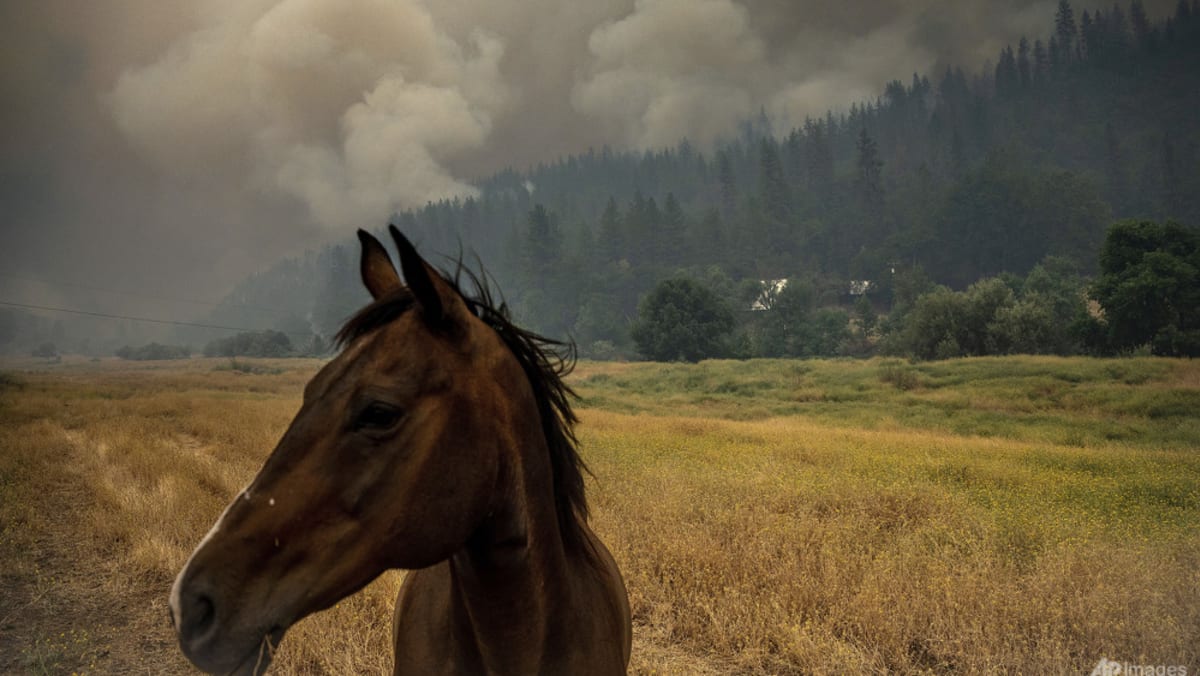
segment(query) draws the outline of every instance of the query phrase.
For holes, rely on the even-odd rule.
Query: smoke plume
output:
[[[85,3],[49,0],[33,5],[0,7],[7,56],[0,64],[0,123],[9,136],[0,170],[5,220],[1,264],[25,276],[104,280],[121,288],[156,286],[195,296],[217,297],[245,274],[295,250],[343,235],[352,227],[380,225],[391,211],[474,192],[471,182],[507,165],[516,168],[604,144],[623,149],[670,145],[686,136],[700,146],[735,132],[737,123],[765,110],[781,132],[811,116],[877,95],[885,82],[958,65],[974,70],[1019,36],[1044,37],[1052,24],[1055,0],[634,0],[486,2],[465,0],[196,0],[182,12],[178,3],[132,0]],[[1148,8],[1161,15],[1173,2],[1160,0]]]

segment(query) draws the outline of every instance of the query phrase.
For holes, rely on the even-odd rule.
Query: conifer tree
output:
[[[1070,4],[1069,0],[1059,0],[1055,21],[1057,43],[1060,61],[1064,63],[1073,61],[1076,44],[1077,30],[1073,9]]]
[[[760,198],[765,212],[768,217],[782,222],[787,219],[789,209],[788,191],[781,161],[776,144],[773,140],[764,137],[760,143],[760,174],[759,178]]]
[[[722,212],[723,217],[727,220],[731,219],[736,211],[738,198],[736,178],[732,161],[728,152],[722,151],[717,154],[718,168],[718,179],[720,186],[720,193]]]
[[[686,260],[690,243],[687,237],[685,217],[683,210],[673,193],[667,192],[661,216],[661,225],[656,243],[657,255],[663,266],[676,266]]]
[[[1033,52],[1033,70],[1032,81],[1036,84],[1040,85],[1044,83],[1048,76],[1050,66],[1048,54],[1045,47],[1040,39],[1035,40]]]
[[[1143,49],[1147,44],[1150,31],[1150,24],[1144,7],[1143,0],[1132,0],[1130,7],[1130,21],[1132,28],[1136,45]]]
[[[600,219],[597,243],[600,259],[605,262],[618,260],[625,255],[626,245],[626,238],[622,226],[622,218],[614,196],[610,195]]]
[[[1026,37],[1022,36],[1019,42],[1016,64],[1017,68],[1020,87],[1023,89],[1028,89],[1032,83],[1032,65],[1030,55],[1030,45]]]

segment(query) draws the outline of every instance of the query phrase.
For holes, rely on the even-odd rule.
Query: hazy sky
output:
[[[392,210],[471,191],[469,182],[507,165],[518,167],[606,143],[621,148],[670,145],[685,135],[703,145],[762,107],[784,125],[876,95],[885,81],[940,71],[947,63],[976,68],[1022,34],[1041,38],[1051,24],[1056,0],[598,0],[571,3],[530,0],[196,0],[187,4],[149,0],[0,0],[0,127],[4,134],[0,186],[0,299],[186,318],[204,307],[87,291],[83,285],[173,298],[217,299],[242,277],[290,253],[347,235],[356,227],[381,225]],[[1175,0],[1150,0],[1155,17]],[[1075,11],[1112,2],[1077,3]]]

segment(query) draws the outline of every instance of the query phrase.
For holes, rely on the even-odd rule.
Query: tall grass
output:
[[[903,362],[712,362],[692,365],[582,363],[572,382],[583,396],[582,453],[597,477],[589,486],[595,527],[613,551],[627,580],[635,621],[634,673],[1075,672],[1090,670],[1102,657],[1136,663],[1200,665],[1200,432],[1195,415],[1200,369],[1188,361],[1010,358],[911,365]],[[316,362],[269,362],[257,374],[214,370],[221,360],[131,368],[66,364],[0,377],[0,561],[6,588],[0,614],[0,671],[66,672],[185,671],[167,619],[166,594],[175,573],[228,500],[254,475],[293,415]],[[288,632],[274,673],[389,673],[391,605],[402,576],[396,573]]]

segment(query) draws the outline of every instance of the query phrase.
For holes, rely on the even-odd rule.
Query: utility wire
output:
[[[163,301],[188,303],[218,307],[231,307],[282,314],[286,312],[278,308],[272,308],[259,306],[192,299],[170,297],[110,289],[64,281],[55,281],[18,276],[4,273],[0,273],[0,277],[50,286],[70,287],[132,297]]]
[[[0,301],[0,305],[20,308],[59,312],[96,317],[163,324],[243,332],[252,332],[261,331],[261,329],[254,329],[181,321],[111,314],[71,309],[19,303],[4,301]],[[288,335],[303,338],[308,338],[315,334],[305,334],[290,332],[280,332]]]

